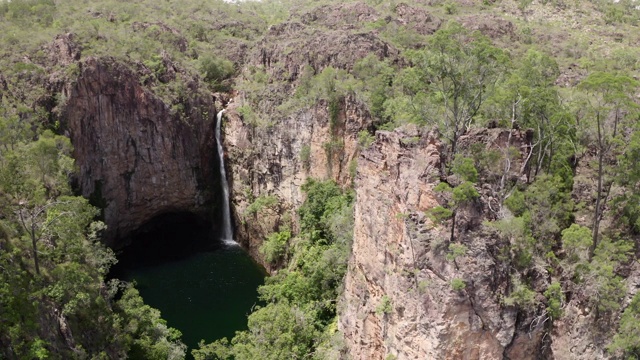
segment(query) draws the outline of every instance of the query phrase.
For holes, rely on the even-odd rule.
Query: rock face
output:
[[[351,99],[345,99],[338,117],[338,123],[334,130],[330,129],[328,112],[325,104],[319,104],[311,109],[298,112],[269,126],[257,126],[246,123],[235,110],[235,104],[230,104],[226,116],[224,145],[228,154],[227,164],[231,171],[232,205],[238,239],[247,247],[254,258],[260,260],[261,256],[257,250],[266,236],[282,227],[297,228],[295,210],[304,202],[304,195],[300,188],[309,177],[317,179],[332,179],[341,184],[350,184],[353,174],[353,163],[358,152],[357,139],[358,131],[371,122],[369,114],[357,103]],[[252,214],[246,210],[258,197],[276,196],[278,205],[263,208]],[[327,144],[339,144],[334,151],[327,151]],[[268,269],[270,264],[264,264]]]
[[[74,146],[74,155],[79,170],[78,181],[82,194],[104,209],[104,220],[108,226],[106,240],[109,245],[119,247],[115,240],[125,237],[142,224],[159,214],[177,211],[205,212],[206,189],[212,182],[212,176],[208,173],[212,166],[214,151],[213,129],[215,113],[212,97],[194,96],[184,104],[186,116],[182,117],[173,111],[160,99],[140,84],[135,73],[123,64],[107,59],[87,58],[80,63],[80,74],[76,82],[66,87],[63,93],[66,99],[62,112],[65,123]],[[196,84],[191,84],[193,91],[197,93]]]
[[[295,212],[305,199],[300,187],[309,176],[319,180],[332,179],[344,186],[351,184],[356,165],[358,132],[370,126],[372,120],[364,104],[353,96],[341,97],[336,123],[331,126],[327,102],[322,100],[311,106],[302,106],[286,115],[279,114],[275,109],[293,95],[305,68],[311,68],[316,75],[329,66],[338,69],[351,69],[356,61],[371,54],[388,59],[393,63],[399,62],[399,51],[382,40],[374,33],[353,33],[347,21],[326,22],[336,14],[348,14],[355,19],[376,19],[377,13],[363,2],[347,5],[336,5],[319,8],[302,16],[303,22],[292,21],[272,26],[262,40],[255,45],[243,72],[250,73],[252,68],[262,70],[269,76],[268,92],[260,94],[259,105],[252,104],[259,121],[252,122],[235,111],[243,105],[244,93],[239,93],[227,109],[224,139],[231,179],[233,212],[238,238],[258,261],[261,257],[257,249],[267,235],[285,226],[297,229]],[[264,208],[257,212],[247,212],[248,207],[262,196],[277,197],[277,205]],[[329,30],[319,30],[316,23],[325,24]]]
[[[447,249],[450,239],[450,229],[432,222],[425,212],[442,203],[441,195],[432,189],[440,182],[440,145],[432,133],[422,133],[415,129],[392,132],[378,132],[376,142],[360,156],[356,185],[357,197],[355,211],[354,244],[345,284],[344,298],[340,314],[340,328],[343,333],[352,359],[383,359],[390,354],[400,359],[536,359],[542,354],[543,323],[531,323],[532,319],[501,303],[500,297],[507,294],[508,276],[503,275],[502,263],[497,257],[500,241],[481,225],[483,219],[490,215],[487,206],[481,201],[465,208],[459,216],[455,241],[468,247],[467,254],[453,261],[447,260]],[[483,136],[495,140],[505,137],[497,129]],[[454,289],[452,283],[455,279],[465,281],[464,289]]]

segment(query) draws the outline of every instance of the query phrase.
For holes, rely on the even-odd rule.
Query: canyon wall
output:
[[[324,29],[317,27],[320,11],[303,16],[304,22],[286,22],[271,27],[265,36],[248,55],[248,62],[243,68],[241,76],[249,77],[256,71],[264,72],[269,79],[264,91],[257,96],[246,90],[238,91],[225,114],[224,141],[231,178],[232,196],[231,202],[238,239],[245,245],[256,259],[261,259],[261,255],[257,250],[266,236],[285,227],[297,229],[295,212],[305,199],[300,187],[310,177],[323,180],[332,179],[343,186],[349,186],[355,173],[358,132],[369,127],[372,119],[362,100],[351,94],[339,98],[337,118],[331,122],[326,99],[320,99],[313,105],[299,106],[285,114],[276,109],[294,95],[305,69],[312,69],[314,75],[329,67],[346,70],[351,69],[356,61],[370,54],[383,58],[389,58],[391,62],[398,61],[399,51],[383,41],[375,33],[355,34],[349,31],[349,25],[340,20]],[[375,19],[375,11],[363,4],[338,5],[335,10],[338,14]],[[246,210],[257,200],[268,196],[277,198],[277,204],[250,212]],[[258,105],[252,104],[257,120],[241,115],[242,109],[247,103],[244,99],[254,96]]]
[[[350,355],[355,359],[383,359],[390,354],[400,359],[499,359],[503,357],[517,359],[536,359],[542,352],[542,323],[526,328],[515,308],[501,305],[499,297],[507,292],[508,275],[503,273],[494,255],[500,246],[499,239],[481,225],[489,210],[481,201],[460,210],[456,240],[469,247],[466,255],[453,261],[447,260],[447,248],[450,238],[450,228],[434,223],[425,213],[443,202],[442,195],[433,189],[440,181],[440,141],[432,134],[409,128],[391,132],[377,132],[375,144],[360,155],[356,185],[357,199],[355,209],[354,243],[345,286],[344,298],[340,315],[340,329],[344,333]],[[466,282],[464,289],[453,289],[452,282],[455,278]],[[501,130],[494,130],[489,138],[499,139]]]
[[[370,120],[367,112],[348,98],[339,112],[338,123],[334,131],[330,130],[329,115],[324,104],[296,113],[268,126],[259,126],[248,124],[235,110],[236,104],[231,103],[226,114],[224,146],[227,152],[227,165],[230,170],[232,193],[232,205],[237,239],[248,249],[254,258],[259,260],[263,257],[257,250],[267,235],[287,227],[293,230],[297,229],[296,211],[305,199],[301,188],[307,178],[322,179],[332,179],[342,184],[348,184],[352,181],[354,161],[358,153],[357,134]],[[248,212],[248,207],[258,199],[267,196],[276,197],[277,204],[259,209],[255,212]],[[340,149],[331,153],[327,151],[326,143],[341,143]],[[269,269],[270,265],[262,262]]]
[[[548,300],[543,294],[547,286],[544,277],[535,277],[531,284],[535,298],[532,305],[523,306],[508,300],[517,291],[512,278],[514,271],[509,251],[510,241],[485,222],[511,216],[495,207],[495,190],[490,183],[481,181],[476,187],[480,195],[478,199],[458,209],[455,232],[451,234],[451,221],[438,223],[428,213],[437,206],[447,204],[447,196],[433,188],[443,180],[455,185],[456,177],[441,178],[441,144],[433,133],[406,126],[393,132],[378,131],[373,145],[360,154],[355,182],[356,194],[354,240],[343,296],[339,309],[340,318],[339,329],[343,332],[349,359],[595,359],[616,358],[606,351],[614,326],[606,325],[609,320],[591,309],[585,298],[568,293],[561,318],[551,320],[547,312]],[[460,139],[463,154],[479,143],[493,150],[505,149],[507,143],[521,151],[512,161],[507,175],[512,181],[527,182],[522,166],[532,140],[528,132],[513,130],[512,137],[506,129],[474,129]],[[626,269],[628,293],[623,301],[628,304],[640,282],[640,266],[635,262]],[[466,245],[464,255],[454,257],[449,247],[453,243]],[[577,167],[577,174],[589,172],[589,160]]]
[[[108,58],[95,58],[89,57],[78,63],[79,71],[77,79],[63,88],[62,124],[67,130],[74,146],[74,157],[79,170],[77,181],[82,194],[103,209],[104,220],[108,227],[105,238],[109,245],[118,247],[117,239],[122,239],[154,216],[168,212],[189,211],[203,215],[207,214],[206,205],[212,194],[214,146],[213,128],[215,113],[214,98],[201,93],[197,82],[186,83],[186,87],[193,94],[182,104],[184,112],[175,111],[140,82],[140,76],[126,65]]]

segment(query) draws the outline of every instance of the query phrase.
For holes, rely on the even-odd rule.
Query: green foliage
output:
[[[449,244],[449,250],[446,256],[446,260],[455,262],[457,258],[458,258],[467,254],[468,248],[463,244],[462,244],[453,243]]]
[[[443,221],[450,219],[453,215],[453,211],[444,207],[439,205],[429,210],[427,214],[433,221],[437,223],[441,223]]]
[[[145,305],[137,290],[133,286],[128,286],[125,290],[121,298],[117,303],[117,307],[122,313],[122,321],[128,335],[125,340],[131,343],[128,357],[160,360],[169,359],[180,359],[184,358],[186,350],[186,346],[179,341],[181,334],[178,330],[166,327],[166,322],[162,319],[158,310]]]
[[[436,185],[433,190],[436,192],[445,192],[443,193],[451,192],[452,190],[451,186],[445,182],[441,182]]]
[[[245,216],[254,215],[258,214],[265,209],[273,208],[278,205],[279,201],[277,196],[273,195],[259,195],[245,210]]]
[[[450,15],[453,15],[458,13],[458,11],[457,4],[453,1],[448,1],[444,3],[443,7],[446,13]]]
[[[316,321],[316,312],[310,308],[303,308],[285,303],[271,303],[249,315],[248,323],[249,331],[239,332],[232,341],[233,345],[233,358],[237,360],[248,360],[259,359],[272,360],[304,358],[313,347],[315,339],[319,337],[318,325]]]
[[[628,359],[637,359],[640,355],[640,342],[637,341],[640,339],[640,293],[637,293],[633,298],[629,305],[622,314],[619,325],[618,330],[611,343],[607,348],[610,352],[617,355],[622,354]]]
[[[640,232],[640,193],[630,189],[636,189],[640,183],[640,165],[637,160],[640,155],[640,132],[635,126],[633,134],[629,139],[627,149],[622,154],[618,156],[618,164],[616,173],[614,176],[616,183],[628,190],[614,196],[613,199],[612,208],[618,209],[617,216],[621,225],[636,233]]]
[[[465,289],[466,287],[466,283],[464,280],[457,278],[455,278],[451,280],[450,284],[453,290],[456,291],[460,291]]]
[[[139,332],[131,326],[140,324],[141,318],[131,319],[130,305],[140,310],[142,299],[133,304],[121,299],[121,305],[116,305],[103,279],[116,261],[113,251],[99,242],[101,233],[106,227],[103,223],[93,221],[99,212],[84,198],[72,196],[68,181],[73,174],[74,163],[70,156],[72,148],[69,140],[46,129],[34,141],[16,132],[3,133],[14,139],[0,150],[0,211],[3,215],[0,221],[0,290],[0,338],[3,344],[10,343],[12,347],[0,349],[0,357],[39,358],[72,358],[81,354],[85,357],[102,358],[108,353],[122,355],[138,351],[148,358],[183,358],[184,347],[179,340],[179,333],[169,331],[164,335],[158,332],[159,325],[148,335],[151,330]],[[42,339],[50,339],[48,320],[53,311],[76,341],[75,349],[49,344]],[[147,307],[150,313],[158,311]],[[159,322],[159,314],[153,320]],[[129,293],[123,299],[130,299]]]
[[[598,245],[590,262],[582,268],[577,281],[582,284],[581,290],[589,297],[590,303],[599,313],[608,313],[616,311],[620,308],[620,302],[622,298],[626,293],[626,287],[621,277],[616,273],[616,269],[621,263],[626,262],[631,254],[634,247],[632,242],[621,240],[613,241],[605,236]]]
[[[393,310],[392,302],[390,298],[386,295],[384,295],[375,310],[376,314],[379,315],[386,315],[390,314]]]
[[[453,188],[452,193],[452,198],[453,202],[457,205],[469,202],[476,199],[480,196],[479,194],[471,182],[466,181]]]
[[[301,148],[300,155],[300,161],[302,162],[303,168],[307,171],[310,169],[311,159],[310,160],[311,154],[311,149],[309,145],[305,145]]]
[[[515,188],[510,197],[507,198],[504,203],[507,207],[515,216],[519,216],[523,215],[526,210],[525,196],[524,192],[523,192]]]
[[[375,140],[375,136],[371,134],[370,133],[369,131],[365,130],[361,130],[358,134],[358,145],[363,149],[365,149],[372,145]]]
[[[547,299],[547,306],[546,310],[551,319],[556,320],[560,318],[563,314],[563,310],[562,310],[565,298],[560,283],[554,280],[545,291],[544,295]]]
[[[478,172],[474,164],[474,160],[470,158],[460,156],[456,156],[453,162],[451,170],[453,174],[457,175],[464,181],[474,183],[478,182]]]
[[[567,265],[567,269],[570,274],[573,273],[575,266],[578,266],[587,262],[589,257],[589,250],[593,242],[591,230],[583,226],[573,224],[568,228],[564,229],[562,232],[562,245],[566,255],[565,262]]]
[[[394,70],[387,61],[378,59],[376,55],[371,54],[356,62],[352,72],[355,78],[361,81],[361,86],[363,89],[365,100],[374,119],[374,124],[377,128],[390,120],[384,115],[385,107],[385,102],[389,99],[389,95],[394,76]]]
[[[512,284],[512,288],[511,292],[508,297],[504,297],[504,304],[511,306],[517,306],[525,310],[530,311],[534,309],[537,302],[536,297],[537,293],[529,288],[530,287],[523,283],[519,278],[514,276],[511,280]]]
[[[536,243],[527,225],[527,219],[520,217],[509,217],[491,223],[487,223],[487,225],[497,230],[501,236],[507,240],[510,246],[509,250],[511,252],[514,265],[519,268],[522,269],[528,268],[531,264],[535,255],[538,255],[536,249]]]
[[[307,199],[303,205],[299,208],[298,212],[300,216],[302,229],[308,231],[315,229],[322,231],[324,236],[331,235],[328,231],[329,221],[334,213],[353,201],[353,195],[349,193],[343,195],[342,191],[334,181],[320,182],[310,179],[302,186],[302,190],[307,193]]]
[[[288,230],[284,230],[282,231],[270,234],[260,247],[259,252],[263,255],[265,260],[269,263],[274,264],[281,260],[286,254],[287,243],[291,237],[291,232]]]
[[[423,50],[408,51],[407,56],[413,66],[402,71],[396,78],[394,85],[397,89],[396,96],[387,105],[387,114],[400,122],[413,122],[421,124],[431,123],[437,127],[449,146],[447,157],[448,161],[452,161],[457,151],[458,140],[475,121],[475,117],[484,101],[493,88],[508,60],[504,52],[492,45],[489,39],[477,32],[471,33],[456,22],[450,22],[431,37],[428,46]]]
[[[226,337],[222,339],[218,340],[211,343],[207,344],[203,340],[199,342],[199,349],[193,349],[191,352],[195,360],[225,360],[233,358],[231,347],[231,345]]]
[[[237,108],[237,111],[242,117],[245,122],[253,126],[261,126],[265,124],[258,116],[253,109],[248,103]]]
[[[6,3],[4,11],[4,17],[8,20],[14,21],[24,26],[28,26],[32,21],[43,26],[50,26],[53,20],[53,14],[56,6],[53,0],[19,0],[15,1],[10,1]]]
[[[228,90],[227,84],[225,86],[225,81],[229,79],[233,75],[235,71],[233,63],[227,60],[212,56],[204,56],[199,59],[200,63],[199,68],[204,80],[208,82],[217,90]]]
[[[301,77],[301,84],[297,88],[293,98],[283,105],[285,108],[289,108],[289,112],[292,110],[311,107],[321,101],[326,102],[329,115],[329,123],[331,131],[335,131],[337,126],[340,107],[344,97],[351,92],[354,82],[353,77],[344,70],[340,69],[336,69],[330,66],[325,68],[320,73],[316,74],[314,69],[309,66],[305,68]]]

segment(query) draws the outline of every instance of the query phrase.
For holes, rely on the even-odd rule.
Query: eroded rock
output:
[[[156,215],[172,211],[205,212],[206,188],[212,185],[212,176],[208,174],[213,156],[213,121],[215,114],[212,97],[194,95],[185,106],[188,119],[173,111],[159,98],[140,84],[134,73],[125,65],[110,59],[87,58],[79,64],[81,71],[78,80],[64,89],[65,103],[62,117],[74,146],[74,157],[79,168],[78,181],[83,196],[104,207],[104,219],[108,227],[106,238],[108,244],[118,246],[116,239],[125,237],[133,230]]]

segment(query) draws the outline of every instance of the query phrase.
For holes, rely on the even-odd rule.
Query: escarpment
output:
[[[225,139],[233,193],[231,194],[238,239],[245,245],[256,259],[263,257],[257,250],[265,237],[283,227],[296,228],[296,211],[304,200],[302,186],[307,178],[333,179],[342,184],[351,183],[358,149],[357,140],[358,131],[372,121],[367,111],[351,99],[347,98],[342,102],[336,127],[332,129],[325,104],[319,104],[310,109],[300,111],[269,126],[256,126],[245,122],[235,110],[235,105],[231,104],[226,114]],[[263,206],[259,206],[261,199],[274,199]]]
[[[89,58],[85,59],[78,64],[80,71],[77,79],[63,90],[66,101],[62,110],[64,122],[74,146],[74,156],[79,169],[78,184],[82,194],[103,209],[104,220],[108,227],[105,237],[108,244],[118,247],[114,240],[125,237],[138,227],[155,216],[167,212],[189,211],[205,215],[213,181],[211,165],[214,157],[213,130],[215,111],[212,97],[200,93],[196,82],[186,84],[194,94],[184,101],[183,112],[172,110],[165,102],[142,85],[137,74],[125,65],[108,58]]]
[[[468,254],[453,262],[447,259],[447,247],[451,239],[451,229],[437,224],[426,214],[442,202],[441,195],[433,189],[440,181],[441,142],[432,134],[408,128],[391,132],[378,132],[375,143],[360,156],[355,186],[357,194],[353,249],[345,284],[344,301],[340,324],[351,356],[355,359],[382,359],[389,355],[402,359],[496,359],[504,357],[526,359],[539,358],[542,341],[542,323],[525,329],[516,309],[502,306],[499,295],[508,289],[508,274],[501,273],[503,264],[495,256],[501,241],[482,226],[482,221],[491,215],[486,199],[460,210],[455,239],[468,247]],[[494,129],[481,131],[465,137],[464,142],[494,141],[494,146],[506,139],[507,131]],[[468,285],[462,289],[452,289],[451,282],[459,278]],[[521,137],[520,147],[527,145]]]
[[[358,133],[372,126],[373,119],[365,103],[354,94],[338,94],[334,99],[318,98],[313,103],[290,105],[288,110],[280,110],[295,94],[303,76],[314,76],[328,68],[351,69],[355,62],[370,54],[396,62],[400,61],[399,51],[372,32],[359,34],[350,33],[352,26],[341,21],[331,24],[331,32],[323,32],[309,25],[334,10],[339,13],[355,11],[355,16],[375,19],[375,13],[365,4],[353,6],[327,7],[303,16],[304,24],[293,21],[272,26],[262,40],[256,44],[240,77],[249,78],[256,72],[264,73],[270,80],[263,91],[257,93],[249,89],[241,90],[229,105],[225,127],[225,146],[229,160],[235,225],[239,239],[258,260],[263,256],[257,250],[266,236],[285,227],[297,229],[296,212],[304,199],[301,187],[307,178],[332,179],[345,187],[351,183],[357,165]],[[253,108],[253,113],[246,113],[247,107]]]

